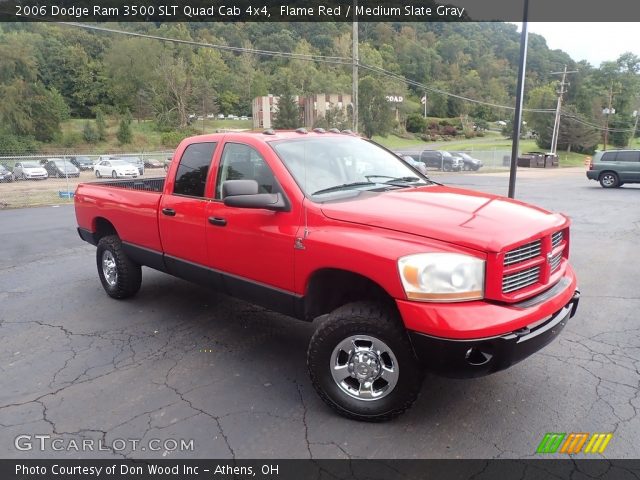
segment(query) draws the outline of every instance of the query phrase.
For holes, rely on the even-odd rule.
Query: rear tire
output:
[[[122,299],[130,297],[136,294],[139,290],[141,286],[142,277],[140,265],[134,262],[124,253],[120,238],[116,235],[110,235],[102,238],[98,241],[96,256],[99,277],[103,287],[108,295],[117,299]]]
[[[615,188],[620,186],[619,176],[614,172],[605,172],[600,175],[599,180],[600,183],[603,188]]]
[[[422,383],[422,373],[403,325],[395,309],[373,302],[353,302],[340,307],[329,314],[325,322],[321,324],[312,337],[307,354],[307,364],[312,383],[322,400],[338,413],[352,419],[373,422],[388,420],[406,411],[416,399]]]

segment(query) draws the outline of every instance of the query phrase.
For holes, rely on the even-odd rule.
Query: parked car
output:
[[[85,156],[75,156],[70,158],[70,162],[80,170],[82,171],[91,170],[93,169],[93,161],[89,157]]]
[[[458,171],[462,170],[463,162],[460,157],[454,157],[449,151],[431,150],[425,150],[421,152],[418,161],[423,162],[427,167],[440,169],[444,171]]]
[[[217,118],[221,120],[224,120],[225,119],[225,115],[221,113],[217,115]]]
[[[7,168],[3,165],[0,165],[0,183],[10,183],[14,181],[14,176],[12,172]]]
[[[610,150],[608,151],[597,151],[590,162],[589,169],[586,173],[588,179],[599,181],[603,188],[614,188],[622,186],[625,183],[640,183],[640,150]]]
[[[427,174],[427,169],[424,163],[416,160],[411,156],[409,155],[403,155],[399,157],[410,165],[417,169],[420,172],[425,175]]]
[[[250,119],[246,116],[242,116],[241,115],[240,120],[244,120],[245,121]]]
[[[74,165],[69,161],[58,158],[50,158],[47,162],[44,167],[50,177],[56,177],[60,178],[69,177],[79,177],[80,173],[80,169]]]
[[[558,337],[577,311],[579,299],[576,276],[569,262],[570,218],[508,198],[434,184],[389,151],[352,134],[284,132],[211,134],[183,139],[165,178],[79,184],[74,199],[79,236],[96,247],[97,276],[107,295],[117,300],[133,296],[140,290],[145,266],[210,287],[317,326],[306,350],[310,380],[322,400],[341,415],[357,420],[384,421],[402,413],[417,399],[425,369],[453,377],[477,377],[505,369],[541,349]],[[247,361],[262,362],[269,359],[256,349]],[[168,291],[164,300],[180,301],[180,295]],[[118,304],[120,312],[130,306],[134,316],[136,304]],[[221,356],[216,368],[226,368]],[[493,380],[486,395],[499,380]]]
[[[164,166],[163,162],[160,161],[156,159],[147,159],[145,160],[144,161],[144,166],[147,168],[163,168]]]
[[[480,169],[483,165],[482,160],[471,157],[470,155],[464,152],[450,152],[455,157],[460,157],[463,162],[462,170],[471,171],[471,170],[476,171]]]
[[[137,178],[139,174],[138,168],[130,163],[117,159],[112,160],[103,160],[94,166],[95,176],[99,178],[105,176],[115,178],[130,177]]]
[[[15,164],[13,172],[15,179],[30,180],[43,180],[48,178],[48,174],[45,168],[40,165],[34,161],[30,161],[26,162],[19,162]]]
[[[144,167],[145,169],[144,161],[139,157],[119,157],[119,160],[121,160],[129,163],[137,168],[140,176],[144,175]]]

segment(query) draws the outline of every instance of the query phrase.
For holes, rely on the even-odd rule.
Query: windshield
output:
[[[57,164],[55,165],[61,168],[67,167],[71,167],[71,165],[65,161],[59,160],[58,160],[53,163]]]
[[[271,144],[274,149],[305,194],[322,201],[324,196],[338,192],[418,186],[430,183],[428,179],[408,166],[398,157],[373,143],[357,137],[332,137],[316,137],[277,141]]]
[[[128,162],[121,160],[110,160],[111,167],[112,166],[131,166]]]
[[[26,162],[24,163],[23,164],[23,168],[40,168],[40,165],[37,164],[32,162]]]

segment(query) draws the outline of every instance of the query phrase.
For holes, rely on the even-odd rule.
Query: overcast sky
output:
[[[530,22],[529,31],[543,36],[547,41],[547,45],[552,49],[560,49],[568,53],[575,61],[586,60],[595,67],[599,67],[602,61],[614,61],[624,52],[631,51],[640,57],[640,43],[637,39],[640,31],[640,23],[559,23],[540,23]]]

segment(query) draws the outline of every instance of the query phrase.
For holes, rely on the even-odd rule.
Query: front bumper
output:
[[[504,335],[488,338],[463,340],[438,338],[413,331],[409,332],[410,337],[415,353],[425,368],[441,375],[456,378],[465,378],[483,376],[505,369],[535,353],[554,340],[560,333],[569,319],[575,315],[581,294],[575,289],[569,302],[542,323],[531,327],[524,327]]]

